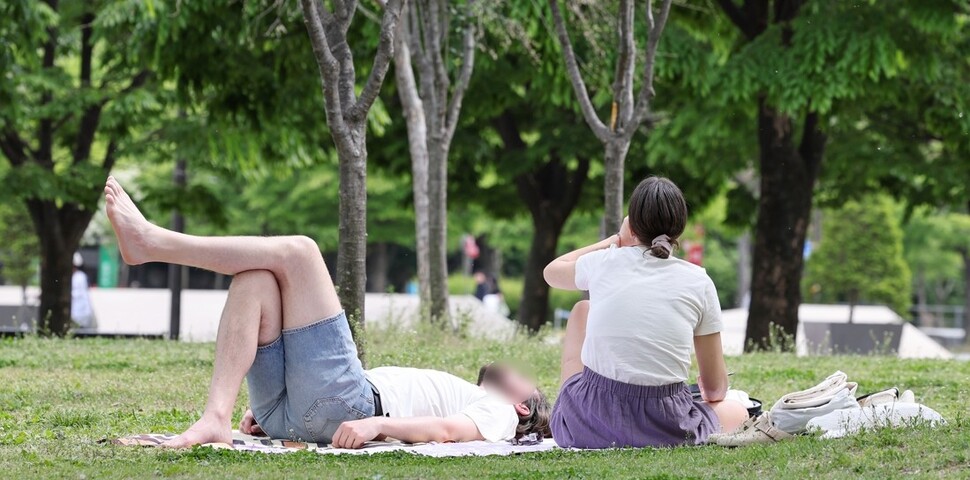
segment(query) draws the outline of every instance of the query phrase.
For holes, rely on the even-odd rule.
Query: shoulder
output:
[[[665,261],[669,262],[673,267],[677,269],[678,273],[686,277],[702,281],[712,282],[705,268],[692,263],[680,258],[675,257],[671,257]]]

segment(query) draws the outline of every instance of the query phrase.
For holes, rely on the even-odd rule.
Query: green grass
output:
[[[966,403],[970,395],[970,363],[865,357],[798,358],[785,354],[759,354],[729,359],[734,385],[769,403],[784,393],[809,386],[837,369],[842,369],[867,392],[895,385],[915,390],[919,400],[941,412],[951,423],[942,429],[885,430],[836,441],[802,438],[786,443],[729,450],[711,446],[687,448],[544,453],[509,457],[434,459],[398,453],[371,457],[331,456],[303,453],[278,456],[198,448],[184,452],[98,444],[99,439],[148,432],[178,432],[195,420],[203,406],[214,348],[211,344],[186,344],[157,341],[49,340],[44,339],[0,340],[0,468],[4,478],[136,478],[147,477],[228,478],[596,478],[826,478],[970,477],[970,426]],[[506,344],[470,339],[422,328],[417,331],[370,332],[370,364],[397,364],[444,369],[473,380],[480,364],[497,359],[515,358],[533,366],[543,388],[554,394],[558,376],[558,345],[522,337]],[[237,420],[245,405],[245,397],[237,403]]]

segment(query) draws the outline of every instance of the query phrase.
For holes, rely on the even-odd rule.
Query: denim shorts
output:
[[[364,374],[345,314],[341,313],[337,315],[306,326],[282,331],[282,336],[269,344],[258,348],[254,362],[247,376],[250,404],[255,418],[265,433],[273,438],[328,444],[341,423],[373,416],[375,408],[372,388]]]

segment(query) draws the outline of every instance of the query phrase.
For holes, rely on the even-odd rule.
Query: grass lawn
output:
[[[766,353],[728,359],[734,385],[769,403],[785,393],[810,386],[840,368],[866,392],[896,386],[915,390],[918,400],[940,411],[951,423],[936,430],[886,430],[835,441],[802,438],[786,443],[729,450],[711,446],[689,448],[624,450],[593,452],[555,452],[508,457],[433,459],[397,453],[365,457],[309,454],[271,455],[196,448],[187,452],[96,444],[99,439],[148,432],[180,432],[198,417],[204,402],[214,349],[212,344],[184,344],[159,341],[49,340],[31,338],[0,340],[0,466],[3,478],[128,478],[137,477],[260,478],[470,478],[765,478],[866,477],[884,479],[905,476],[970,478],[970,419],[967,404],[970,393],[970,362],[920,361],[878,357],[798,358],[789,354]],[[558,346],[524,337],[508,343],[490,342],[422,329],[416,332],[371,332],[368,347],[370,365],[392,364],[445,369],[473,381],[481,363],[512,357],[534,366],[542,387],[553,396],[558,378]],[[245,408],[245,393],[237,404],[237,420]]]

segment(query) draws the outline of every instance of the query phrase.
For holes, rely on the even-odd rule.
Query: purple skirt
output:
[[[629,384],[610,379],[594,372],[587,367],[581,372],[571,377],[563,384],[552,412],[551,429],[556,443],[562,447],[597,449],[619,447],[667,447],[704,444],[710,434],[720,431],[719,421],[710,406],[702,402],[695,402],[687,386],[683,383],[660,386],[644,386]]]

